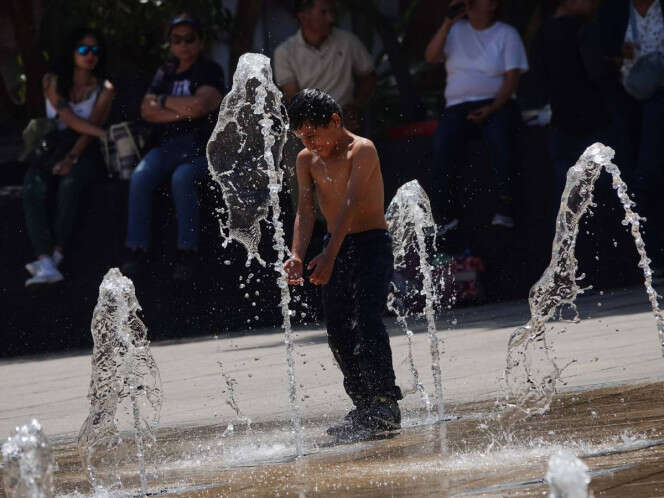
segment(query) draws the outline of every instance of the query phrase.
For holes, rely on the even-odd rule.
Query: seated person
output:
[[[58,157],[54,157],[49,153],[30,156],[30,166],[24,178],[24,208],[27,230],[38,259],[25,267],[32,276],[26,282],[26,286],[55,283],[64,279],[58,268],[62,262],[72,234],[81,192],[103,173],[104,164],[99,145],[94,139],[107,137],[101,126],[109,113],[114,93],[113,85],[104,78],[105,47],[100,36],[95,30],[77,29],[71,33],[59,68],[43,77],[43,85],[47,117],[57,120],[57,131],[48,135],[48,140],[53,142],[53,151]],[[49,200],[55,195],[56,203],[52,218]]]
[[[278,46],[274,54],[274,70],[276,82],[282,90],[288,103],[299,91],[306,88],[318,88],[330,94],[343,108],[347,129],[358,130],[361,110],[373,94],[376,84],[376,78],[373,62],[369,53],[362,43],[354,34],[333,27],[335,19],[334,14],[335,4],[334,0],[296,0],[295,9],[300,26],[298,32]]]
[[[126,245],[130,254],[122,269],[123,273],[134,276],[144,269],[150,244],[153,193],[159,185],[170,179],[177,220],[178,239],[177,244],[178,254],[173,277],[182,280],[190,278],[195,267],[199,236],[199,203],[197,183],[207,175],[206,144],[216,121],[216,112],[220,104],[225,87],[223,71],[219,65],[203,57],[204,42],[199,20],[185,13],[173,19],[167,36],[173,58],[158,70],[141,106],[141,117],[154,125],[157,130],[157,145],[148,152],[133,172],[130,183]]]
[[[298,31],[276,48],[273,59],[275,80],[282,91],[288,104],[300,90],[307,88],[318,88],[330,94],[343,109],[346,128],[352,131],[359,131],[361,124],[361,114],[363,108],[372,96],[376,86],[376,77],[372,59],[368,51],[362,43],[354,34],[335,28],[335,0],[295,0],[295,11],[300,27]],[[290,134],[284,149],[284,158],[287,173],[285,181],[291,193],[291,200],[294,208],[297,200],[297,184],[295,176],[295,159],[304,146]]]
[[[514,98],[520,74],[528,69],[525,49],[518,33],[514,28],[496,20],[500,0],[453,0],[450,6],[463,5],[453,18],[446,17],[442,25],[427,47],[425,56],[428,63],[445,62],[447,77],[445,92],[446,104],[434,137],[433,190],[430,197],[434,213],[443,229],[450,229],[458,225],[458,214],[450,201],[448,177],[459,148],[473,131],[481,131],[489,148],[494,179],[494,188],[498,195],[498,205],[491,224],[498,227],[513,228],[511,181],[510,171],[514,157],[512,144],[517,113]]]
[[[597,0],[560,0],[552,18],[545,22],[533,42],[533,71],[538,87],[546,91],[552,110],[552,119],[549,131],[549,143],[554,173],[554,206],[558,206],[565,185],[567,172],[576,162],[587,147],[598,141],[607,142],[607,124],[611,120],[602,98],[600,85],[585,61],[590,43],[585,42],[588,23],[596,9]]]
[[[630,186],[636,194],[637,208],[639,214],[647,218],[645,234],[649,255],[653,260],[656,274],[660,277],[664,272],[664,219],[661,215],[660,191],[664,182],[664,141],[661,136],[664,125],[664,76],[661,70],[664,59],[664,0],[615,0],[601,4],[599,19],[600,29],[605,59],[613,61],[611,76],[607,85],[606,103],[612,114],[612,135],[617,141],[611,146],[616,149],[616,158],[614,162],[633,176]],[[643,57],[656,57],[659,52],[659,70],[642,72],[638,68],[637,61]],[[641,93],[628,82],[631,72],[636,66],[638,79],[645,86],[654,85],[652,94]],[[631,88],[631,94],[626,91],[627,86]]]

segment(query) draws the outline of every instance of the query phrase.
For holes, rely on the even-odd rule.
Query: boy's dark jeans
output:
[[[401,390],[396,386],[389,338],[382,319],[393,271],[392,238],[386,230],[379,229],[347,235],[336,258],[332,275],[329,282],[321,288],[327,324],[328,343],[344,376],[344,388],[356,406],[361,406],[378,396],[384,396],[397,400],[402,399]],[[329,239],[329,233],[325,238],[325,245]]]
[[[449,192],[449,176],[460,149],[472,135],[480,132],[489,149],[494,181],[494,188],[500,198],[511,198],[511,166],[514,159],[513,142],[516,109],[513,101],[508,102],[499,110],[493,114],[482,125],[477,125],[467,119],[469,113],[482,107],[491,104],[493,100],[466,102],[448,107],[443,111],[433,139],[432,193],[430,197],[434,216],[449,216],[450,197]]]
[[[64,176],[58,176],[38,166],[31,166],[25,174],[23,196],[24,211],[28,233],[35,251],[36,255],[50,255],[55,246],[66,247],[71,237],[78,210],[81,193],[101,175],[101,165],[103,160],[95,143],[89,145],[85,152],[74,166],[69,174]],[[55,195],[55,211],[51,209],[49,200]]]

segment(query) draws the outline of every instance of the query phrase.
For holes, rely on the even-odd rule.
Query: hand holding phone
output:
[[[447,12],[446,17],[451,20],[455,20],[462,12],[465,12],[466,6],[464,2],[460,2],[449,6]]]

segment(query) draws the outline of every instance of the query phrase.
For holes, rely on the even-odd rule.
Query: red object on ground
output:
[[[434,133],[438,123],[435,119],[428,121],[424,121],[395,126],[389,129],[387,133],[389,139],[399,139],[423,136],[432,136]]]
[[[470,302],[482,298],[482,290],[480,279],[480,274],[486,270],[482,259],[476,256],[466,253],[455,258],[452,264],[453,273],[455,278],[456,297],[458,302]]]

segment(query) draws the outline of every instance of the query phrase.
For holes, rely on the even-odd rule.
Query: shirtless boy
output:
[[[328,429],[329,434],[341,436],[396,430],[400,427],[400,412],[397,401],[403,398],[400,389],[396,386],[389,340],[382,318],[393,270],[392,242],[384,216],[384,199],[383,182],[377,150],[371,141],[351,133],[344,127],[341,109],[331,96],[318,89],[306,89],[297,94],[289,108],[291,128],[305,147],[297,156],[296,169],[299,190],[291,257],[285,264],[291,286],[303,284],[304,257],[311,238],[315,217],[314,190],[329,232],[325,237],[324,250],[307,265],[310,283],[321,286],[327,325],[328,343],[344,377],[344,388],[356,407],[339,424]]]

